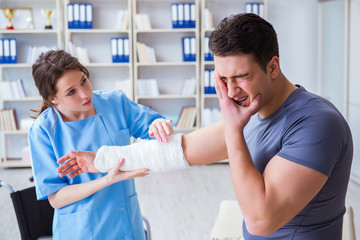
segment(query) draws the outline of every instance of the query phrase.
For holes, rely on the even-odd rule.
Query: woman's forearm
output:
[[[216,123],[211,125],[192,132],[188,134],[183,136],[182,147],[183,147],[184,155],[190,166],[191,165],[201,165],[213,163],[222,160],[227,159],[228,157],[225,140],[224,132],[224,128],[223,121]]]
[[[112,183],[107,180],[107,175],[98,179],[89,182],[78,184],[70,185],[62,188],[56,192],[48,196],[49,201],[52,207],[58,209],[79,201],[110,185]]]

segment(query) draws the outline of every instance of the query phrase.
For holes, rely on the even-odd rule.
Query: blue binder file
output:
[[[10,43],[9,39],[4,38],[3,40],[4,54],[4,63],[10,63]]]
[[[190,55],[191,55],[190,57],[191,61],[196,61],[196,41],[195,37],[190,37]]]
[[[184,5],[180,3],[177,4],[178,16],[178,28],[184,28]]]
[[[10,40],[9,38],[10,52],[10,63],[17,63],[17,55],[16,44],[16,40],[15,38],[11,38]]]
[[[190,6],[190,26],[191,28],[195,28],[196,26],[196,8],[195,3],[192,3]]]
[[[186,28],[190,28],[191,27],[190,23],[191,25],[190,20],[190,5],[189,3],[185,3],[184,5],[183,3],[184,19],[184,26],[182,27]]]
[[[74,27],[74,9],[73,4],[68,4],[67,7],[68,23],[68,27],[69,29],[73,29]]]
[[[190,43],[191,45],[190,41],[190,37],[184,37],[182,38],[183,54],[183,61],[188,62],[186,61],[191,61],[191,56]]]
[[[172,28],[178,28],[178,8],[176,3],[172,3],[170,6],[171,10],[171,14]]]
[[[80,12],[79,17],[80,21],[79,19],[80,24],[79,27],[81,29],[85,29],[86,27],[86,5],[84,4],[79,4],[79,10]]]
[[[129,62],[129,51],[130,53],[129,39],[127,38],[123,38],[124,55],[124,62]]]
[[[124,42],[123,38],[117,38],[117,48],[118,62],[124,62],[125,57],[124,52]]]
[[[92,11],[93,7],[92,4],[86,4],[86,12],[85,10],[86,16],[86,28],[88,29],[92,29],[93,27],[93,15]]]
[[[80,27],[80,4],[75,3],[74,5],[73,3],[73,28],[75,29],[79,29]]]
[[[3,43],[3,39],[0,38],[0,64],[3,63],[4,63],[4,54]]]
[[[209,75],[210,73],[208,69],[205,69],[204,74],[204,92],[205,94],[209,94],[210,92],[210,75]]]
[[[110,47],[111,45],[111,51],[112,61],[113,63],[118,62],[119,62],[118,56],[117,45],[117,38],[111,38]]]

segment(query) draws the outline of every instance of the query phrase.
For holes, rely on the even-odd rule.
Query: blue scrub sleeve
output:
[[[35,123],[31,128],[29,132],[29,142],[30,152],[32,163],[32,168],[36,186],[36,192],[38,200],[47,199],[47,196],[59,190],[68,184],[65,178],[61,178],[56,171],[58,164],[55,162],[57,161],[51,141],[48,134],[45,129]]]
[[[154,120],[160,118],[164,118],[163,116],[151,109],[143,105],[135,103],[127,98],[125,94],[122,94],[122,97],[121,101],[123,105],[123,109],[125,114],[127,125],[129,129],[131,135],[136,138],[141,138],[145,139],[150,137],[148,133],[149,127]]]
[[[321,114],[307,116],[301,119],[291,126],[288,129],[283,139],[283,146],[277,155],[289,160],[311,168],[329,176],[334,166],[341,157],[342,148],[344,147],[344,139],[348,139],[345,136],[347,132],[343,123],[336,114],[321,113]]]

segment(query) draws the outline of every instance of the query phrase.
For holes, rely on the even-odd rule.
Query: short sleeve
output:
[[[341,157],[343,146],[347,131],[344,128],[343,120],[339,114],[334,112],[322,112],[317,114],[304,116],[291,124],[286,130],[282,140],[282,149],[276,154],[288,160],[289,160],[316,170],[328,176],[329,176],[334,166]]]
[[[160,118],[164,118],[163,116],[151,109],[143,105],[134,102],[128,99],[125,94],[122,94],[122,102],[127,124],[131,135],[136,138],[149,138],[148,133],[149,127],[154,120]]]
[[[36,188],[36,192],[38,200],[45,199],[47,198],[47,196],[55,192],[68,185],[65,178],[59,177],[56,171],[57,167],[56,159],[53,147],[51,143],[50,137],[47,131],[43,128],[35,123],[34,123],[29,132],[29,143],[32,166],[33,173],[35,181]]]

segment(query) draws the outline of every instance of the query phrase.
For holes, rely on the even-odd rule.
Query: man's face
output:
[[[227,85],[228,91],[228,97],[231,98],[238,104],[245,107],[249,106],[252,101],[254,100],[257,95],[262,95],[261,106],[263,106],[266,101],[266,96],[268,96],[271,91],[271,82],[269,76],[261,69],[259,65],[251,54],[238,54],[224,57],[214,56],[215,67],[215,71],[219,73],[221,80]]]

